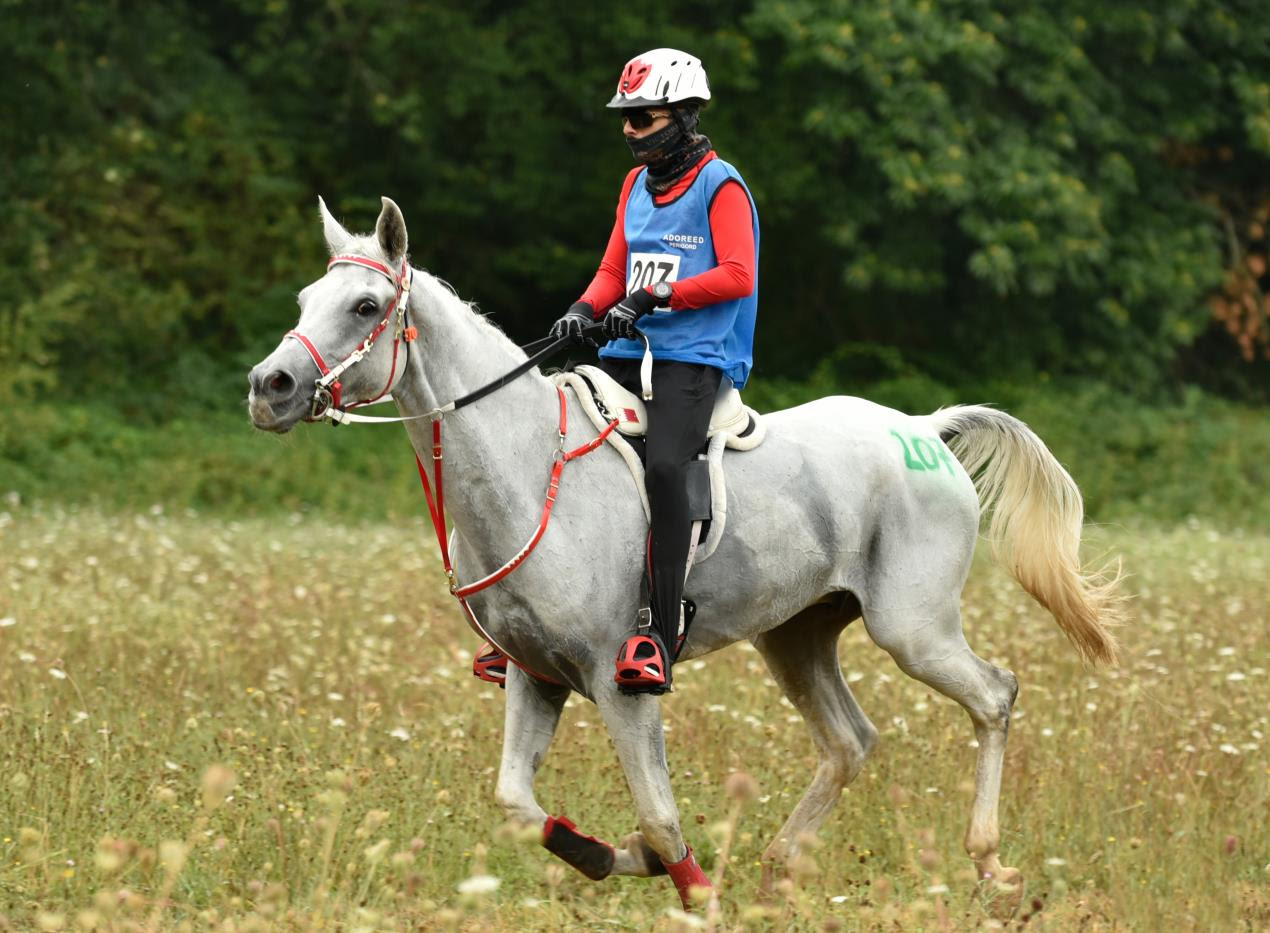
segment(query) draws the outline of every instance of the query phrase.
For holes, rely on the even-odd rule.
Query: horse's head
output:
[[[320,197],[319,208],[331,259],[326,274],[299,292],[300,320],[271,354],[250,370],[248,403],[251,419],[257,428],[277,432],[289,431],[301,418],[320,418],[324,410],[366,403],[389,393],[405,367],[406,348],[414,332],[406,327],[411,273],[406,260],[408,240],[404,219],[398,206],[386,197],[373,236],[352,235],[333,217]]]

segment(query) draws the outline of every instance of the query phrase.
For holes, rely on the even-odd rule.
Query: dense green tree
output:
[[[702,125],[751,183],[764,223],[758,373],[796,375],[816,361],[844,387],[907,372],[961,385],[1034,372],[1090,374],[1151,390],[1172,374],[1209,379],[1220,372],[1231,391],[1248,392],[1251,363],[1265,348],[1265,230],[1270,192],[1270,22],[1237,0],[1121,3],[881,0],[875,3],[748,0],[707,6],[662,0],[624,10],[545,3],[223,0],[217,3],[0,0],[0,51],[16,79],[2,106],[0,269],[0,389],[8,395],[109,393],[133,412],[156,411],[174,395],[223,401],[242,391],[242,372],[292,321],[295,291],[322,269],[314,199],[321,192],[352,227],[368,227],[385,193],[406,209],[415,260],[448,279],[522,340],[536,336],[584,286],[601,252],[629,155],[604,104],[622,61],[651,45],[682,45],[702,54],[718,94]]]
[[[1246,5],[1195,0],[1173,4],[1065,2],[1007,4],[982,0],[882,0],[876,3],[759,1],[746,25],[762,41],[772,41],[773,82],[787,91],[783,134],[805,133],[804,155],[813,166],[789,194],[837,251],[847,315],[819,317],[837,340],[863,338],[900,347],[930,369],[957,380],[963,367],[996,367],[1017,376],[1034,366],[1153,382],[1208,324],[1207,298],[1217,285],[1224,259],[1213,195],[1230,184],[1230,163],[1237,160],[1245,179],[1270,166],[1270,26]],[[1188,165],[1177,155],[1185,147],[1220,153],[1224,164]],[[826,292],[810,304],[831,307],[835,296]]]

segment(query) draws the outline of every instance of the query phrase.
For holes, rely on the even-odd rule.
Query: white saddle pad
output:
[[[620,427],[608,435],[607,442],[623,459],[631,474],[646,517],[651,517],[644,481],[643,464],[622,433],[643,434],[647,416],[642,401],[594,366],[576,366],[574,371],[556,373],[551,378],[556,384],[573,390],[582,409],[597,431],[601,431],[616,417]],[[740,403],[739,392],[729,383],[716,406],[711,425],[707,456],[710,472],[712,517],[708,534],[695,551],[693,564],[702,562],[715,552],[726,528],[727,514],[726,480],[723,465],[724,447],[745,451],[759,445],[765,436],[765,424],[757,412]],[[728,413],[722,423],[745,433],[741,436],[719,426],[721,413]],[[605,411],[601,411],[591,387],[601,394]]]
[[[712,437],[717,434],[728,435],[727,446],[732,449],[745,450],[758,446],[765,434],[765,428],[758,413],[743,404],[740,393],[728,379],[724,377],[713,409],[707,436]],[[628,436],[643,436],[646,431],[647,417],[644,402],[639,396],[628,391],[600,368],[589,365],[578,365],[574,371],[582,375],[594,389],[602,410],[609,420],[618,419],[617,431]]]

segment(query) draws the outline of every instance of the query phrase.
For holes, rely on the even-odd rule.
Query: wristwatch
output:
[[[672,287],[670,283],[665,281],[658,281],[651,286],[651,294],[661,302],[666,302],[672,297]]]

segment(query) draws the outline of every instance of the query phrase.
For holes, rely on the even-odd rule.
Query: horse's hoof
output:
[[[1022,884],[1022,873],[1016,868],[1003,866],[995,853],[986,857],[976,860],[976,867],[981,884],[995,884],[1007,887],[1014,887]]]
[[[1021,871],[1016,868],[1003,866],[1000,870],[1000,874],[994,879],[998,884],[1010,887],[1017,887],[1023,883],[1023,877]]]
[[[647,842],[642,833],[637,831],[630,834],[623,840],[622,847],[618,851],[618,861],[624,864],[622,874],[629,874],[642,877],[648,877],[668,874],[660,857]]]
[[[789,865],[784,860],[772,861],[764,859],[762,863],[761,879],[756,901],[757,906],[769,909],[777,909],[790,898],[796,884]]]
[[[760,904],[770,904],[774,899],[774,873],[771,867],[765,864],[762,869],[761,878],[758,894],[758,900]]]
[[[998,859],[995,856],[977,863],[980,879],[980,893],[992,916],[996,919],[1004,921],[1010,919],[1018,910],[1022,903],[1025,888],[1023,875],[1018,869],[1001,865]]]

